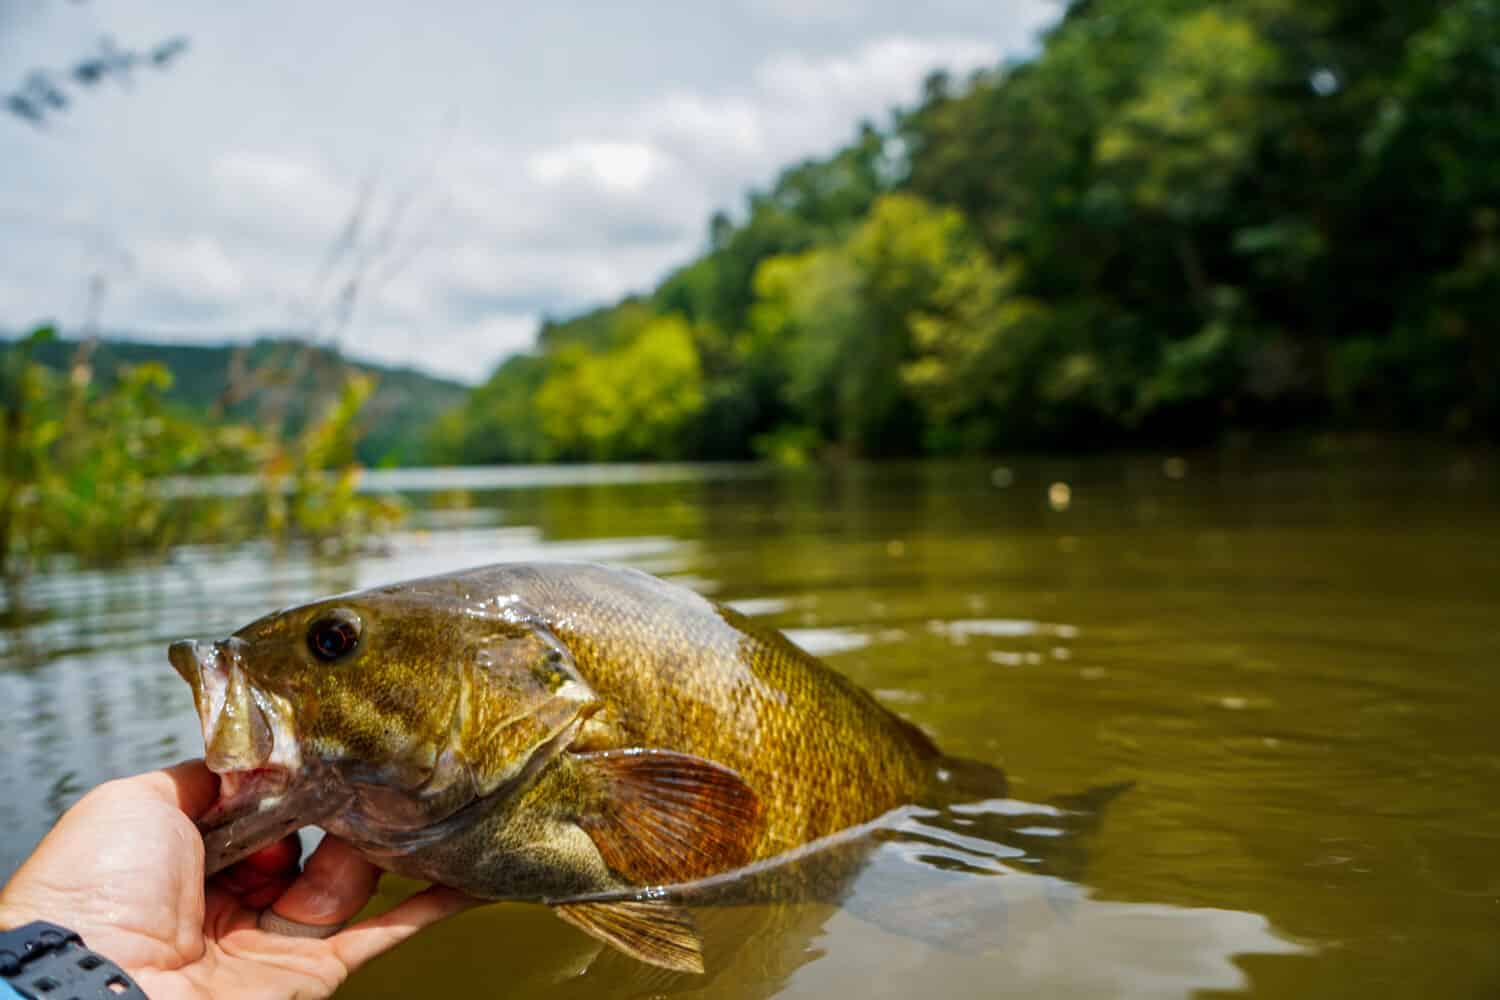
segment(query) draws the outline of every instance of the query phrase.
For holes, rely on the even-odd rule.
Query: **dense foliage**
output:
[[[122,366],[107,381],[97,378],[88,348],[74,350],[73,362],[60,370],[35,358],[59,342],[50,328],[41,328],[0,354],[0,571],[9,580],[61,552],[86,563],[107,563],[135,554],[163,554],[180,543],[266,536],[277,543],[302,538],[324,546],[351,547],[399,518],[401,510],[388,499],[357,495],[359,419],[374,387],[373,379],[358,374],[344,381],[332,400],[294,432],[281,425],[260,426],[184,415],[169,403],[173,375],[159,362]],[[185,476],[240,475],[244,485],[239,490],[183,489]]]
[[[182,418],[267,424],[267,411],[274,411],[275,420],[287,433],[297,434],[335,400],[338,386],[361,376],[374,386],[361,411],[361,433],[354,445],[356,459],[366,465],[413,464],[422,461],[428,428],[439,415],[465,399],[465,389],[457,383],[405,368],[393,368],[348,359],[336,350],[291,337],[265,338],[238,345],[156,344],[104,338],[88,343],[90,377],[105,390],[126,374],[148,364],[162,365],[173,377],[161,390],[163,404]],[[83,344],[78,341],[58,336],[29,346],[31,359],[60,373],[70,370]]]
[[[1242,0],[1075,0],[1034,59],[959,83],[933,76],[919,105],[826,159],[788,169],[769,191],[752,194],[744,220],[713,219],[708,250],[647,295],[543,329],[536,353],[511,358],[434,432],[435,457],[462,462],[770,455],[791,462],[820,451],[872,455],[1200,440],[1227,428],[1329,425],[1423,429],[1492,436],[1500,430],[1500,342],[1490,328],[1500,299],[1500,0]]]

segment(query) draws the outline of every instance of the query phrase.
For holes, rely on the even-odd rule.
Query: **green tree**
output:
[[[546,440],[533,400],[547,375],[548,362],[543,355],[519,354],[509,357],[484,384],[476,388],[461,405],[440,416],[430,431],[428,452],[433,462],[482,464],[535,462],[543,460],[547,453]]]
[[[565,346],[552,357],[546,377],[533,398],[550,458],[602,460],[681,457],[691,453],[693,423],[704,403],[701,371],[690,326],[679,316],[649,319],[632,337],[605,353],[595,353],[578,344]]]

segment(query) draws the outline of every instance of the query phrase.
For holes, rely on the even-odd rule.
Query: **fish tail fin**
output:
[[[1122,795],[1137,786],[1135,781],[1124,781],[1107,785],[1090,787],[1082,792],[1057,797],[1052,800],[1059,807],[1074,813],[1095,816],[1101,815],[1107,807]]]

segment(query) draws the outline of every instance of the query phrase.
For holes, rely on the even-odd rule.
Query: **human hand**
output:
[[[298,849],[292,837],[243,861],[205,883],[203,844],[193,820],[217,799],[218,778],[197,760],[168,769],[110,782],[91,791],[63,816],[0,892],[0,930],[46,919],[78,932],[89,947],[117,963],[153,998],[326,997],[361,965],[430,924],[475,903],[461,893],[437,886],[419,893],[387,912],[320,939],[283,936],[258,929],[259,912],[268,906],[284,918],[313,926],[336,926],[353,917],[371,897],[381,872],[345,843],[327,836],[298,873]]]

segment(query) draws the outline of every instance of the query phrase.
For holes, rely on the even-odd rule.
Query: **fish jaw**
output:
[[[353,796],[331,780],[303,778],[287,781],[275,772],[264,771],[234,772],[221,778],[221,799],[197,821],[205,848],[205,875],[213,875],[304,826],[320,823],[349,804]]]
[[[191,687],[203,730],[206,765],[220,777],[219,799],[196,821],[204,837],[206,874],[215,873],[302,826],[318,822],[344,804],[324,768],[304,764],[289,703],[253,685],[240,656],[241,640],[233,638],[213,643],[183,640],[169,646],[169,662]]]

